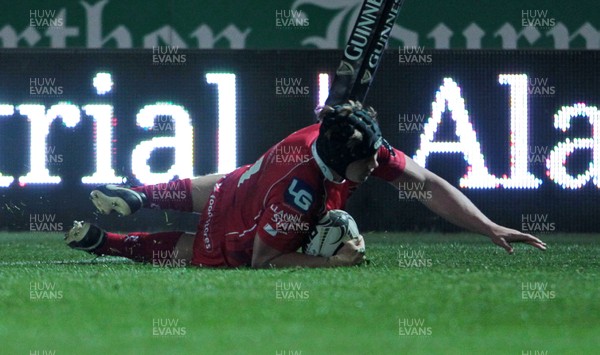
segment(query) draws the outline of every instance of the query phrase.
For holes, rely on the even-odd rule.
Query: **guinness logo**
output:
[[[365,70],[363,77],[361,79],[361,84],[369,83],[372,79],[371,71],[367,70]]]
[[[336,74],[339,75],[352,75],[354,74],[354,70],[353,66],[349,63],[345,61],[342,60],[340,63],[339,67],[337,69]]]

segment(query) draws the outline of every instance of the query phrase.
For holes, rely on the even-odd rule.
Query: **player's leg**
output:
[[[193,257],[193,247],[196,234],[184,233],[180,237],[174,249],[174,255],[181,263],[181,261],[185,262],[189,265]]]
[[[224,175],[222,174],[209,174],[211,175],[206,175],[192,179],[192,192],[193,208],[193,212],[201,213],[203,210],[210,196],[213,191],[216,184]]]
[[[147,202],[146,195],[135,190],[114,185],[97,186],[90,194],[90,198],[99,213],[106,214],[107,215],[114,211],[118,214],[124,216],[134,213],[141,208],[146,206]]]
[[[90,197],[93,203],[99,212],[105,214],[109,214],[114,211],[121,215],[125,216],[133,213],[143,207],[178,210],[188,212],[201,212],[206,202],[216,183],[224,175],[218,174],[212,174],[190,179],[181,179],[159,184],[142,186],[131,188],[126,188],[113,185],[100,186],[91,192]]]
[[[192,252],[185,249],[189,243],[188,237],[193,236],[180,231],[152,233],[139,232],[120,234],[107,232],[94,225],[75,221],[73,227],[66,233],[65,240],[68,246],[74,249],[81,250],[97,255],[108,255],[125,257],[138,262],[149,262],[156,265],[169,266],[185,266],[190,265]]]

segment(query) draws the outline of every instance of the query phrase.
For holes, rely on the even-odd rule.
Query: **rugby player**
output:
[[[496,224],[489,219],[460,191],[430,171],[418,165],[403,153],[390,145],[383,138],[373,109],[352,101],[339,105],[323,107],[318,114],[319,122],[293,133],[272,147],[253,164],[241,167],[224,176],[212,175],[194,179],[182,179],[167,184],[149,185],[129,189],[115,186],[101,186],[91,193],[92,202],[103,213],[116,212],[126,216],[144,207],[155,207],[201,213],[196,233],[173,232],[116,234],[107,232],[92,224],[79,222],[67,233],[65,240],[70,247],[99,255],[125,256],[137,261],[149,262],[158,256],[175,257],[192,265],[207,267],[332,267],[357,265],[364,261],[362,241],[349,241],[332,257],[311,256],[298,251],[307,242],[309,231],[328,210],[344,208],[347,200],[355,189],[372,175],[398,188],[403,183],[423,184],[425,191],[431,191],[431,198],[422,201],[429,209],[456,225],[489,237],[493,243],[512,253],[512,243],[525,243],[542,250],[546,250],[546,244],[536,237]]]

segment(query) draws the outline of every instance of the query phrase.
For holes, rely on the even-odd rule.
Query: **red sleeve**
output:
[[[287,253],[296,251],[302,244],[304,239],[308,234],[310,230],[310,226],[309,219],[306,214],[301,213],[284,203],[272,203],[266,209],[259,220],[257,233],[263,242],[269,246],[282,252]]]
[[[405,168],[406,162],[404,153],[392,147],[393,155],[385,146],[381,146],[378,152],[378,156],[377,158],[379,166],[373,171],[372,175],[382,179],[386,181],[391,182],[395,180],[400,176],[401,176]]]

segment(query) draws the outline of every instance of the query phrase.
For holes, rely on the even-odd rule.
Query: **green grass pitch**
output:
[[[370,264],[354,268],[262,270],[241,269],[215,270],[192,268],[164,268],[107,257],[94,260],[88,254],[71,250],[62,245],[62,235],[55,233],[0,233],[0,354],[239,354],[589,354],[598,352],[600,328],[599,239],[592,235],[556,234],[541,236],[550,246],[545,253],[525,246],[517,246],[515,255],[509,255],[480,236],[465,234],[365,234]]]

